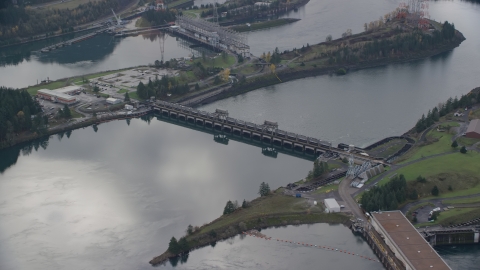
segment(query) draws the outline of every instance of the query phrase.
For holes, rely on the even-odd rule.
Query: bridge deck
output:
[[[321,153],[326,151],[335,152],[341,155],[347,155],[345,151],[332,146],[331,143],[306,136],[277,129],[271,130],[266,126],[240,120],[230,117],[222,117],[217,113],[211,113],[173,103],[162,101],[157,101],[153,109],[162,112],[166,113],[171,116],[184,118],[185,121],[193,120],[218,129],[232,133],[237,132],[273,144],[278,144],[306,152]],[[354,158],[363,162],[368,161],[384,164],[384,161],[376,160],[372,157],[349,153],[354,156]]]

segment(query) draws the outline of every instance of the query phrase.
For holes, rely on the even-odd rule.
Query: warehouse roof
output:
[[[405,259],[409,262],[414,269],[451,269],[436,252],[426,241],[407,219],[400,211],[386,211],[388,212],[374,213],[370,213],[374,221],[385,231],[381,234],[387,234],[383,236],[388,238],[402,254]]]
[[[61,93],[69,93],[74,91],[79,90],[83,87],[79,86],[65,86],[67,87],[57,88],[59,89],[54,89],[53,91]]]
[[[480,119],[473,119],[475,120],[471,120],[471,121],[466,132],[468,133],[470,132],[474,132],[480,134]]]
[[[37,91],[39,93],[52,96],[66,100],[76,100],[76,98],[67,94],[65,94],[61,92],[54,91],[47,89],[41,89]]]
[[[334,198],[327,198],[329,199],[324,199],[325,206],[331,209],[334,208],[340,208],[340,206]]]

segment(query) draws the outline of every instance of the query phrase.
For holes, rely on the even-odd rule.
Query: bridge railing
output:
[[[270,132],[265,125],[261,125],[230,117],[226,117],[225,119],[220,118],[218,114],[199,110],[189,107],[165,101],[157,101],[156,105],[162,108],[172,109],[178,112],[182,112],[187,114],[194,115],[217,122],[220,122],[244,128],[248,130],[262,133],[289,140],[293,142],[298,142],[304,145],[331,151],[342,153],[342,150],[332,146],[331,143],[317,139],[278,129]],[[367,157],[354,154],[355,158],[361,161],[371,161],[372,158]]]

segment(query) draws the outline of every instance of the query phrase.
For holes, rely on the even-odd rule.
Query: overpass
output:
[[[278,129],[278,123],[274,122],[266,121],[261,125],[229,117],[228,111],[218,109],[213,113],[206,112],[189,107],[164,101],[157,101],[153,106],[153,110],[165,116],[187,122],[202,126],[228,134],[233,134],[257,141],[263,144],[286,148],[286,149],[317,156],[327,152],[337,153],[341,156],[351,156],[359,162],[369,162],[385,164],[385,162],[371,157],[362,155],[355,153],[348,153],[341,149],[335,147],[329,142],[306,136]]]

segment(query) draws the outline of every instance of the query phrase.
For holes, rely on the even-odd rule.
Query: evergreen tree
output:
[[[68,119],[72,117],[71,112],[68,106],[65,103],[62,114],[64,118]]]
[[[226,205],[223,212],[223,215],[226,215],[232,213],[236,210],[235,206],[232,201],[229,200]]]
[[[131,101],[130,100],[129,94],[130,93],[126,92],[124,97],[124,101],[127,102]]]
[[[168,250],[170,252],[174,254],[176,254],[180,253],[180,247],[175,237],[172,237],[169,243]]]
[[[248,204],[244,198],[242,205],[242,208],[247,208],[248,206]]]
[[[464,154],[467,153],[467,150],[465,146],[462,146],[460,150],[460,153]]]
[[[190,248],[189,249],[189,245],[185,237],[183,237],[178,241],[178,245],[180,252],[188,252]]]
[[[187,230],[186,231],[188,235],[189,233],[189,235],[193,233],[193,226],[192,225],[188,225]]]
[[[418,199],[418,194],[415,188],[410,195],[411,196],[409,196],[411,200],[415,200]]]
[[[263,197],[263,196],[267,196],[270,192],[270,188],[268,183],[262,182],[260,185],[258,194]]]
[[[439,194],[439,190],[437,186],[435,185],[431,191],[431,194],[434,196],[438,196]]]
[[[456,140],[455,139],[451,145],[452,148],[457,148],[458,146],[458,144]]]

